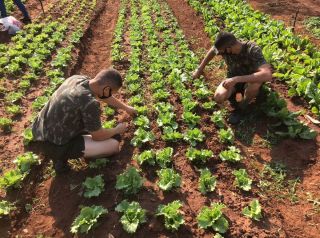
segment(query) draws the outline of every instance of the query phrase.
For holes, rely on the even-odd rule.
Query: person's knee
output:
[[[227,99],[226,95],[219,92],[215,92],[214,97],[214,99],[216,103],[221,104],[225,101],[227,100]]]

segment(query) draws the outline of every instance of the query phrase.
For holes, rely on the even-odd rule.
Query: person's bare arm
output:
[[[213,46],[207,53],[205,57],[202,61],[198,68],[197,69],[193,74],[193,78],[198,78],[202,73],[207,64],[213,59],[216,54],[215,49]]]
[[[226,79],[223,84],[224,87],[227,88],[233,87],[236,83],[259,83],[270,82],[272,79],[272,72],[271,67],[269,64],[265,64],[261,66],[260,66],[257,72],[254,73],[249,75],[240,76],[236,76],[232,78]]]
[[[112,96],[106,99],[104,99],[104,103],[105,102],[112,107],[126,111],[127,113],[131,115],[135,115],[136,114],[136,110],[132,107],[126,104]]]
[[[92,136],[92,140],[97,141],[102,141],[110,138],[114,136],[114,135],[121,134],[125,132],[127,127],[126,123],[120,123],[114,128],[107,129],[101,128],[99,130],[92,132],[90,132],[91,136]]]

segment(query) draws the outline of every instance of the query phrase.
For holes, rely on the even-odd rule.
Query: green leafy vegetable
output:
[[[107,162],[108,162],[106,158],[100,158],[98,159],[94,160],[96,161],[90,161],[89,166],[89,168],[94,169],[102,168],[106,166]]]
[[[150,165],[155,165],[155,153],[151,150],[147,150],[145,151],[144,151],[140,154],[135,156],[134,159],[135,160],[137,161],[139,165],[141,165],[146,163]]]
[[[21,186],[21,182],[22,182],[25,176],[19,169],[13,169],[15,170],[10,170],[4,173],[5,174],[1,177],[0,178],[0,188],[8,189],[9,188],[18,188]]]
[[[13,203],[12,203],[8,201],[3,200],[1,201],[0,202],[0,219],[2,216],[9,215],[11,211],[15,210],[16,208]]]
[[[156,160],[160,167],[165,168],[170,164],[171,164],[172,160],[173,152],[173,148],[171,147],[167,147],[161,150],[158,150],[156,154]]]
[[[230,146],[229,145],[228,150],[222,151],[219,155],[220,159],[223,161],[237,162],[241,160],[242,158],[240,154],[240,150],[238,149],[234,146]]]
[[[249,177],[245,169],[238,169],[240,170],[235,170],[233,173],[234,176],[235,174],[235,182],[236,186],[240,187],[242,190],[247,191],[251,190],[251,187],[252,181]]]
[[[181,176],[172,169],[170,168],[166,168],[159,170],[157,173],[159,177],[159,179],[158,184],[161,189],[166,191],[171,190],[171,189],[176,187],[180,187],[181,181]]]
[[[199,181],[199,189],[202,194],[206,194],[208,192],[213,192],[215,189],[217,181],[215,176],[213,176],[208,168],[200,170],[201,172],[201,173]]]
[[[200,129],[196,128],[195,129],[191,129],[186,132],[184,136],[184,139],[188,142],[193,146],[196,146],[197,142],[202,142],[205,137],[205,136]]]
[[[220,129],[218,133],[219,139],[222,143],[227,143],[232,144],[234,141],[234,135],[232,130],[231,129],[231,128],[226,129],[228,130],[222,129]]]
[[[85,182],[83,184],[85,190],[84,195],[84,197],[88,198],[95,197],[99,196],[104,190],[104,181],[101,174],[97,176],[91,178],[91,177],[86,178]]]
[[[244,215],[248,217],[257,221],[259,221],[262,217],[261,211],[262,212],[261,206],[258,200],[256,199],[254,199],[254,200],[250,202],[249,206],[245,207],[242,212],[243,214]]]
[[[16,158],[13,162],[16,163],[19,169],[22,173],[26,173],[30,171],[32,165],[38,164],[39,166],[40,162],[39,157],[35,154],[31,152],[26,152],[26,153],[19,155]]]
[[[205,162],[213,156],[213,152],[209,150],[199,150],[192,147],[189,147],[186,153],[186,157],[192,162],[199,163],[203,163]]]
[[[131,144],[134,146],[138,146],[138,147],[147,142],[153,141],[155,138],[154,134],[150,131],[147,131],[142,128],[138,128],[135,132],[134,134],[134,138],[131,140]]]
[[[143,180],[136,168],[132,167],[130,167],[123,173],[117,176],[116,189],[119,190],[124,190],[122,191],[126,194],[135,194],[139,191],[143,184]]]
[[[222,212],[222,209],[226,207],[224,204],[218,203],[213,203],[212,202],[211,207],[203,207],[197,217],[198,224],[200,228],[206,229],[211,228],[215,231],[220,233],[224,233],[228,230],[229,226],[229,224],[227,220],[224,216]]]
[[[124,213],[123,214],[120,220],[121,224],[122,222],[123,229],[127,232],[131,234],[135,233],[139,225],[146,222],[146,212],[145,210],[141,208],[140,204],[137,202],[133,202],[129,203],[127,200],[123,200],[115,209],[116,211]]]
[[[156,214],[156,216],[163,216],[164,218],[165,225],[166,229],[173,231],[174,231],[178,230],[180,226],[184,224],[184,220],[180,210],[178,210],[182,207],[182,203],[180,201],[176,200],[166,205],[159,205]]]
[[[101,206],[92,206],[90,207],[83,207],[80,212],[80,213],[76,218],[72,224],[71,228],[71,232],[74,233],[85,233],[87,234],[89,230],[90,230],[95,226],[97,225],[98,219],[100,217],[108,213],[107,209],[106,209]]]

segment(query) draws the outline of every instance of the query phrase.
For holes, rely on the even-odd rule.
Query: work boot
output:
[[[68,166],[68,162],[63,160],[53,160],[53,166],[56,173],[58,175],[67,173],[71,170],[69,164]]]
[[[228,121],[230,124],[235,125],[239,124],[243,118],[243,114],[242,114],[241,110],[234,110],[229,116]]]
[[[27,17],[23,17],[25,18],[21,19],[21,23],[22,21],[25,25],[28,24],[32,23],[31,18]]]

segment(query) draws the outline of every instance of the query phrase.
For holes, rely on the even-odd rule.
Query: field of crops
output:
[[[0,237],[201,237],[318,238],[320,233],[320,142],[318,122],[320,115],[320,53],[314,23],[309,31],[304,18],[298,21],[295,33],[287,19],[295,10],[282,16],[273,11],[272,5],[278,10],[287,1],[262,1],[218,0],[116,0],[44,1],[45,15],[40,12],[35,0],[27,0],[33,21],[9,41],[0,44]],[[81,159],[70,161],[72,171],[64,175],[56,175],[49,159],[29,151],[29,144],[32,139],[31,122],[65,78],[75,74],[82,74],[94,77],[100,70],[111,66],[118,70],[124,78],[124,86],[116,97],[134,107],[139,113],[133,118],[104,104],[102,110],[103,128],[112,128],[120,122],[128,122],[130,128],[122,137],[120,153],[112,157],[93,160]],[[192,74],[221,30],[233,32],[239,39],[255,41],[262,49],[264,56],[274,69],[274,81],[263,86],[264,98],[237,127],[228,124],[229,107],[221,109],[213,100],[214,89],[226,76],[226,67],[222,58],[217,57],[207,66],[204,76],[192,80]],[[320,5],[298,0],[303,17],[320,13]]]

